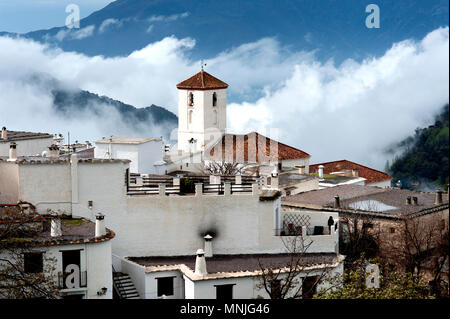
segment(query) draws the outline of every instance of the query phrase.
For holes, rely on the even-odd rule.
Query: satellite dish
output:
[[[48,151],[44,150],[41,154],[42,157],[48,157]]]

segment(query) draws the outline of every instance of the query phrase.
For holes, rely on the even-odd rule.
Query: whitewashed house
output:
[[[35,215],[33,221],[21,226],[26,227],[32,227],[36,231],[31,238],[26,237],[22,238],[19,245],[16,237],[3,239],[0,248],[0,256],[11,261],[20,260],[24,265],[17,265],[26,275],[47,272],[48,282],[53,281],[52,286],[56,288],[51,290],[55,297],[73,299],[111,299],[113,292],[111,261],[111,240],[115,236],[114,232],[104,227],[103,215],[98,214],[95,223],[85,219],[75,219],[68,216],[46,215],[37,215],[27,203],[20,206],[29,206],[21,212],[18,205],[0,205],[0,228],[5,227],[6,210],[14,209],[24,214]],[[22,258],[12,257],[12,252],[23,254]],[[13,244],[14,250],[5,249]],[[0,261],[0,269],[6,265]],[[47,284],[43,283],[42,287]]]
[[[4,126],[1,131],[0,142],[0,156],[9,156],[10,146],[11,143],[15,143],[17,146],[17,155],[22,156],[41,155],[43,152],[48,150],[48,147],[55,143],[53,134],[44,133],[40,133],[8,130]]]
[[[101,139],[95,142],[96,146],[94,152],[94,157],[102,159],[127,159],[131,161],[130,166],[130,172],[135,173],[144,173],[142,174],[156,173],[155,167],[154,165],[163,158],[164,146],[163,138],[124,137],[120,137],[112,136],[110,137]]]

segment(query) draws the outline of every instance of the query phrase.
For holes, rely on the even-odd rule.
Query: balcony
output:
[[[87,271],[80,271],[76,272],[59,272],[58,275],[58,287],[61,289],[74,289],[87,287]]]

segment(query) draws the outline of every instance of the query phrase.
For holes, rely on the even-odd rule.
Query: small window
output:
[[[189,106],[193,106],[194,104],[194,96],[192,92],[190,92],[188,98],[188,104]]]
[[[188,123],[191,124],[192,124],[193,111],[191,109],[188,114]]]
[[[174,277],[164,277],[162,278],[157,278],[157,296],[160,297],[163,295],[168,296],[170,296],[174,295]]]
[[[217,106],[217,96],[216,92],[214,92],[212,97],[213,101],[213,106]]]
[[[395,233],[395,228],[393,227],[390,228],[390,233]]]
[[[280,161],[278,164],[278,170],[281,171],[282,169],[282,164]]]
[[[305,299],[312,299],[315,294],[316,294],[317,290],[318,276],[310,276],[312,277],[307,277],[303,279],[302,286],[302,298]]]
[[[25,253],[24,256],[24,272],[27,273],[42,273],[43,271],[43,253]]]
[[[277,279],[273,279],[270,283],[270,287],[273,299],[281,299],[281,280]]]
[[[233,288],[234,284],[228,284],[224,285],[216,285],[216,299],[221,300],[228,300],[233,299]]]

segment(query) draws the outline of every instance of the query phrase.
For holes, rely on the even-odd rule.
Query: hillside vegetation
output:
[[[417,128],[414,135],[401,142],[398,146],[405,149],[403,153],[394,159],[391,166],[387,165],[387,168],[394,181],[401,180],[403,188],[414,188],[413,183],[419,183],[418,189],[430,191],[434,191],[437,186],[446,189],[449,179],[449,105],[447,104],[442,110],[440,114],[436,116],[435,123],[427,128]]]

